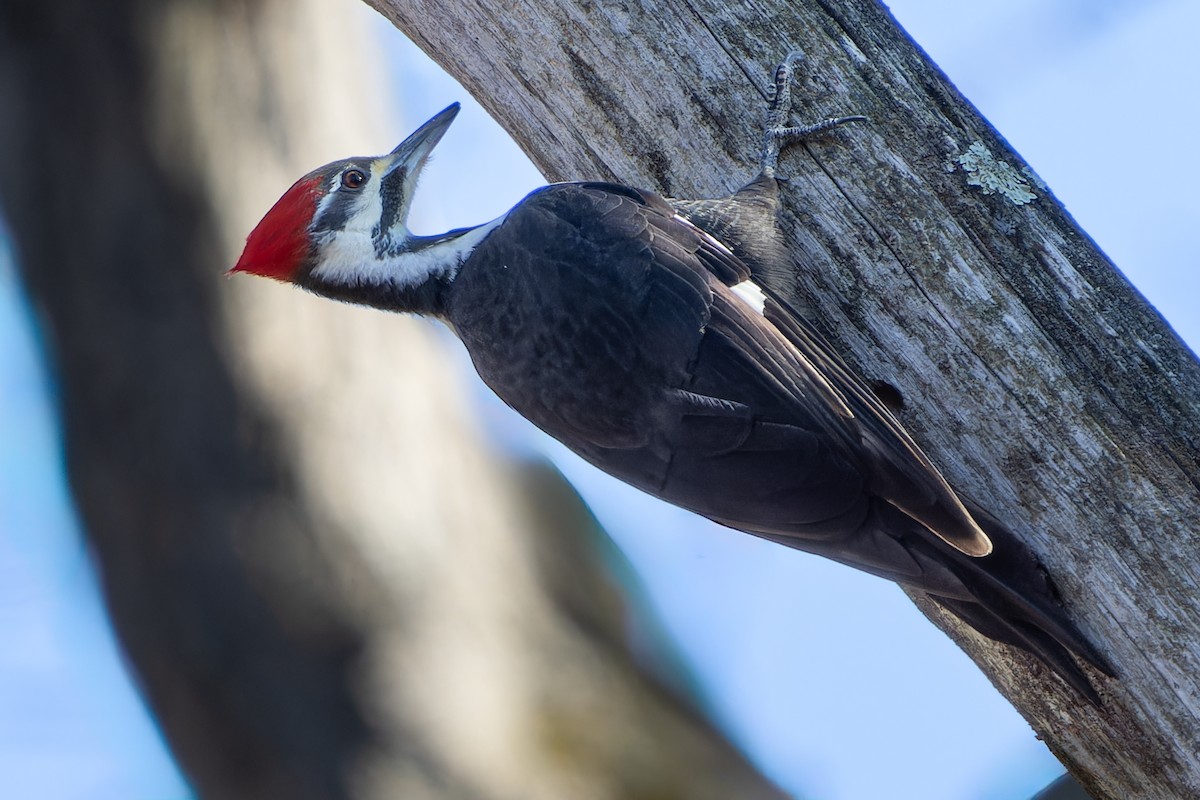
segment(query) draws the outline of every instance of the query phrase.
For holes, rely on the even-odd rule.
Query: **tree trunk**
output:
[[[1084,705],[1031,658],[982,639],[920,600],[919,604],[965,648],[1095,798],[1200,797],[1200,604],[1195,565],[1200,477],[1200,370],[1192,354],[1075,224],[1050,192],[876,3],[868,0],[782,2],[525,0],[518,4],[369,0],[474,94],[551,179],[612,179],[687,198],[726,194],[752,177],[771,67],[792,49],[808,55],[798,92],[809,101],[806,121],[856,112],[872,119],[786,153],[780,169],[789,176],[784,223],[798,266],[795,285],[784,287],[867,378],[895,386],[905,401],[902,420],[955,484],[1024,536],[1046,565],[1079,627],[1114,661],[1121,680],[1093,676],[1105,698],[1102,709]]]
[[[222,279],[246,231],[295,176],[373,136],[371,112],[386,91],[356,4],[333,16],[316,0],[10,1],[0,5],[0,196],[58,374],[71,485],[99,566],[115,626],[175,754],[201,796],[223,800],[375,798],[777,798],[783,796],[684,702],[639,669],[624,644],[622,599],[596,545],[604,540],[574,494],[547,467],[509,463],[484,448],[427,328],[414,321],[342,307],[276,285]]]

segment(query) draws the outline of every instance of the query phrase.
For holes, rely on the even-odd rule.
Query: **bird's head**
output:
[[[410,247],[414,239],[406,224],[418,177],[431,152],[460,110],[456,102],[432,118],[388,154],[374,158],[352,158],[333,162],[306,175],[289,188],[249,235],[243,253],[230,273],[242,272],[317,288],[323,283],[350,285],[364,284],[385,276],[372,274],[390,268],[387,262]]]

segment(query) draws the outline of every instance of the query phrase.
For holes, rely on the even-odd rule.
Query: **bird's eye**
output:
[[[364,172],[358,169],[349,169],[342,174],[341,179],[341,184],[345,189],[356,190],[362,187],[367,182],[367,177]]]

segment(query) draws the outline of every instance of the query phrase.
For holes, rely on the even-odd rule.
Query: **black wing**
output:
[[[1103,662],[1054,609],[1049,591],[1038,587],[1036,560],[1004,539],[1006,553],[976,559],[992,545],[934,467],[889,412],[800,316],[771,296],[759,312],[730,288],[752,276],[746,260],[655,195],[608,184],[560,184],[540,190],[519,204],[463,264],[447,300],[447,313],[485,381],[515,409],[599,467],[659,497],[740,529],[929,591],[985,634],[1035,651],[1085,694],[1092,690],[1063,648],[1064,644],[1103,668]]]
[[[777,365],[809,374],[825,388],[817,397],[827,406],[839,408],[839,416],[852,416],[854,423],[841,422],[834,430],[850,440],[849,447],[864,456],[871,492],[893,504],[954,547],[971,556],[985,555],[992,549],[989,541],[948,483],[881,401],[824,341],[822,335],[772,291],[772,287],[792,283],[779,277],[788,267],[776,227],[777,185],[773,178],[761,176],[735,195],[717,200],[674,201],[674,208],[712,237],[729,243],[733,252],[743,257],[752,278],[767,297],[759,316],[794,348],[798,357],[781,366],[778,356],[772,358]],[[745,327],[746,321],[726,313],[733,327]],[[725,273],[713,270],[714,277],[732,286]],[[753,359],[763,352],[746,354]]]
[[[677,209],[703,228],[723,232],[727,240],[749,249],[746,260],[765,295],[761,318],[789,342],[804,363],[825,378],[856,420],[861,455],[868,464],[869,493],[887,502],[873,504],[861,527],[844,541],[829,540],[799,544],[791,537],[773,535],[768,537],[929,591],[942,604],[985,635],[1035,653],[1084,696],[1097,703],[1098,695],[1068,653],[1075,652],[1106,675],[1116,676],[1112,667],[1063,615],[1045,572],[1024,543],[984,510],[972,505],[969,510],[874,392],[842,360],[803,316],[795,311],[771,287],[789,286],[795,279],[777,244],[758,245],[758,235],[774,223],[776,183],[761,177],[734,196],[715,201],[676,203]],[[956,549],[951,550],[929,535],[931,531]]]
[[[803,331],[758,313],[728,288],[750,278],[750,268],[723,243],[690,222],[657,195],[605,183],[552,185],[527,197],[469,259],[455,283],[450,313],[484,380],[517,410],[603,468],[670,501],[743,530],[815,540],[843,537],[863,523],[873,497],[891,502],[963,552],[978,556],[990,546],[939,474],[871,393],[822,345]]]

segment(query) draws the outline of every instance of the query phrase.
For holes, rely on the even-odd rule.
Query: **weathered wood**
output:
[[[770,66],[791,50],[801,48],[810,60],[797,91],[809,101],[809,119],[858,112],[872,119],[785,154],[781,169],[791,177],[784,223],[799,266],[794,296],[865,376],[896,386],[906,402],[901,418],[956,485],[1022,534],[1042,557],[1079,626],[1115,662],[1121,681],[1095,680],[1106,700],[1102,710],[1085,706],[1030,659],[982,640],[934,613],[1096,798],[1200,796],[1200,602],[1195,555],[1200,508],[1200,369],[1191,353],[1078,227],[1045,187],[879,6],[869,0],[727,3],[710,0],[631,0],[619,3],[564,0],[447,4],[430,0],[368,0],[470,90],[551,179],[614,179],[686,198],[726,193],[751,177]]]
[[[337,800],[341,798],[764,798],[782,797],[710,723],[644,671],[626,647],[625,610],[590,516],[555,472],[502,459],[483,448],[451,366],[419,322],[324,302],[285,287],[222,277],[252,225],[297,175],[368,140],[375,103],[355,105],[361,97],[387,97],[363,22],[309,0],[112,0],[12,0],[0,6],[0,196],[58,374],[71,483],[120,637],[176,756],[199,796],[224,800]]]

